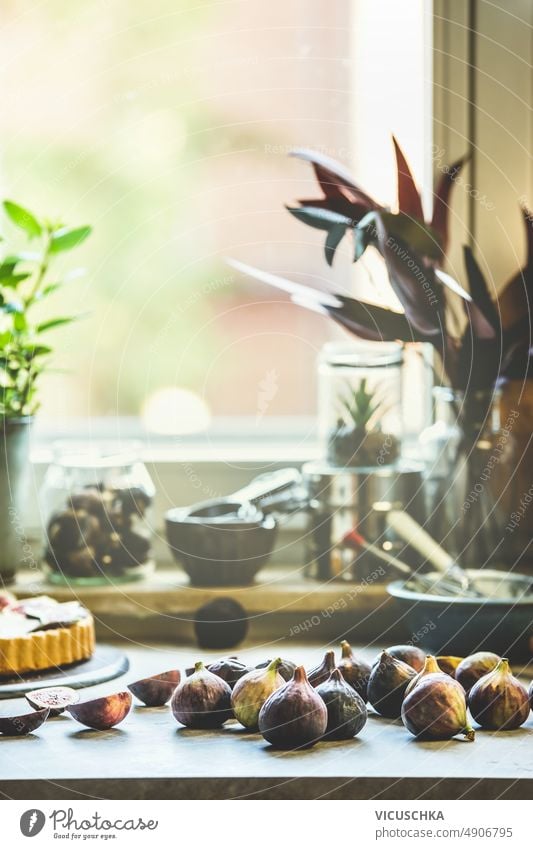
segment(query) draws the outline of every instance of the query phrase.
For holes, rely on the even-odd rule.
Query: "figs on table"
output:
[[[462,733],[467,741],[474,741],[475,734],[468,721],[466,699],[462,686],[456,681],[443,673],[425,675],[404,699],[401,710],[402,721],[407,729],[417,738],[429,740],[446,740]]]
[[[421,671],[424,665],[426,655],[424,651],[416,646],[408,644],[398,644],[390,647],[386,649],[389,655],[405,663],[406,663],[418,672]],[[378,663],[380,659],[379,657],[375,660],[374,665]]]
[[[231,689],[228,683],[218,676],[207,669],[201,661],[195,664],[195,671],[181,682],[174,692],[171,702],[171,708],[176,721],[187,727],[204,729],[220,727],[233,716],[231,705]]]
[[[11,716],[0,715],[0,734],[7,736],[24,736],[30,734],[41,726],[46,721],[50,712],[48,707],[38,710],[23,714]]]
[[[345,679],[341,670],[338,668],[333,671],[328,679],[316,688],[316,692],[323,700],[326,706],[328,718],[326,731],[324,735],[324,740],[340,740],[351,739],[359,733],[367,721],[367,711],[365,703],[358,693]]]
[[[422,679],[429,675],[438,675],[450,677],[447,673],[444,672],[438,663],[436,657],[431,655],[427,655],[423,669],[419,672],[416,675],[409,683],[405,692],[406,697]]]
[[[180,684],[181,676],[179,670],[170,670],[159,674],[135,681],[127,685],[132,694],[148,707],[157,707],[167,704],[176,688]]]
[[[292,679],[277,690],[265,701],[259,714],[259,730],[267,742],[280,749],[296,749],[310,747],[322,738],[327,728],[328,715],[326,705],[308,680],[304,667],[300,666],[296,668]]]
[[[254,669],[239,679],[235,685],[231,698],[231,704],[236,718],[244,727],[250,730],[257,730],[259,713],[264,703],[270,695],[285,684],[284,678],[280,675],[279,668],[282,662],[279,658],[273,660],[266,668]]]
[[[523,725],[528,718],[530,711],[530,705],[528,693],[525,687],[511,672],[508,660],[503,657],[493,670],[478,680],[469,691],[468,698],[468,705],[471,713],[476,722],[483,728],[493,730],[514,730]]]
[[[126,691],[97,698],[67,706],[66,709],[76,721],[91,729],[104,731],[113,728],[122,722],[128,714],[132,705],[132,694]]]
[[[466,657],[459,663],[455,671],[455,678],[463,687],[467,694],[476,682],[485,675],[493,670],[501,659],[498,655],[492,652],[484,651],[480,651]]]
[[[27,693],[25,697],[31,707],[38,711],[43,709],[48,708],[50,717],[57,716],[64,712],[69,705],[76,704],[80,699],[79,693],[75,690],[69,687],[63,686],[44,688]]]
[[[349,643],[345,639],[341,643],[341,658],[337,666],[346,682],[353,687],[365,703],[367,700],[367,694],[368,682],[371,671],[371,666],[364,660],[355,656]]]
[[[380,659],[372,669],[368,684],[368,700],[377,713],[387,718],[399,718],[401,714],[401,709],[406,690],[410,682],[417,674],[414,668],[392,655],[387,650],[382,652]]]

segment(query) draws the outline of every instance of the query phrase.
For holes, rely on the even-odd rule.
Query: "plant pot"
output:
[[[28,558],[27,542],[23,524],[23,512],[26,496],[29,461],[29,449],[31,417],[22,417],[18,419],[4,419],[1,432],[0,463],[0,586],[13,583],[17,572]]]

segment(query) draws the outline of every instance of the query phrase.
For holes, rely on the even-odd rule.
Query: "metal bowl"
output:
[[[525,575],[487,569],[483,570],[467,570],[472,586],[482,594],[482,598],[427,594],[409,589],[403,580],[392,582],[387,588],[389,593],[395,600],[399,614],[398,619],[405,622],[412,640],[435,654],[446,654],[465,656],[479,650],[489,650],[504,656],[531,658],[533,647],[533,577]],[[438,582],[439,575],[432,572],[428,577]]]
[[[183,567],[194,586],[234,586],[250,584],[261,567],[268,561],[274,546],[277,528],[274,518],[252,508],[240,518],[235,515],[241,504],[228,501],[224,506],[228,514],[221,513],[220,500],[188,508],[178,508],[168,511],[165,518],[168,544],[175,558]]]

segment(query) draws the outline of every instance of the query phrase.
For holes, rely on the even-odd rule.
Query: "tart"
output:
[[[94,652],[95,644],[94,621],[89,611],[76,601],[60,603],[46,596],[17,600],[10,594],[1,592],[0,597],[0,676],[10,676],[40,671],[63,666],[89,659]]]

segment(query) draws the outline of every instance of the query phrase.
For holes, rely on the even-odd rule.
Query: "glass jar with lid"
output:
[[[46,473],[40,495],[41,513],[44,521],[45,539],[44,560],[49,580],[55,583],[72,583],[94,585],[135,580],[147,576],[154,568],[151,552],[151,531],[150,510],[155,492],[151,478],[139,455],[139,444],[102,445],[59,443],[54,448],[54,458]]]
[[[318,369],[319,397],[319,433],[322,449],[322,456],[332,467],[357,468],[390,465],[400,457],[403,432],[402,397],[402,375],[403,349],[401,344],[392,342],[351,341],[326,343],[320,355]]]

